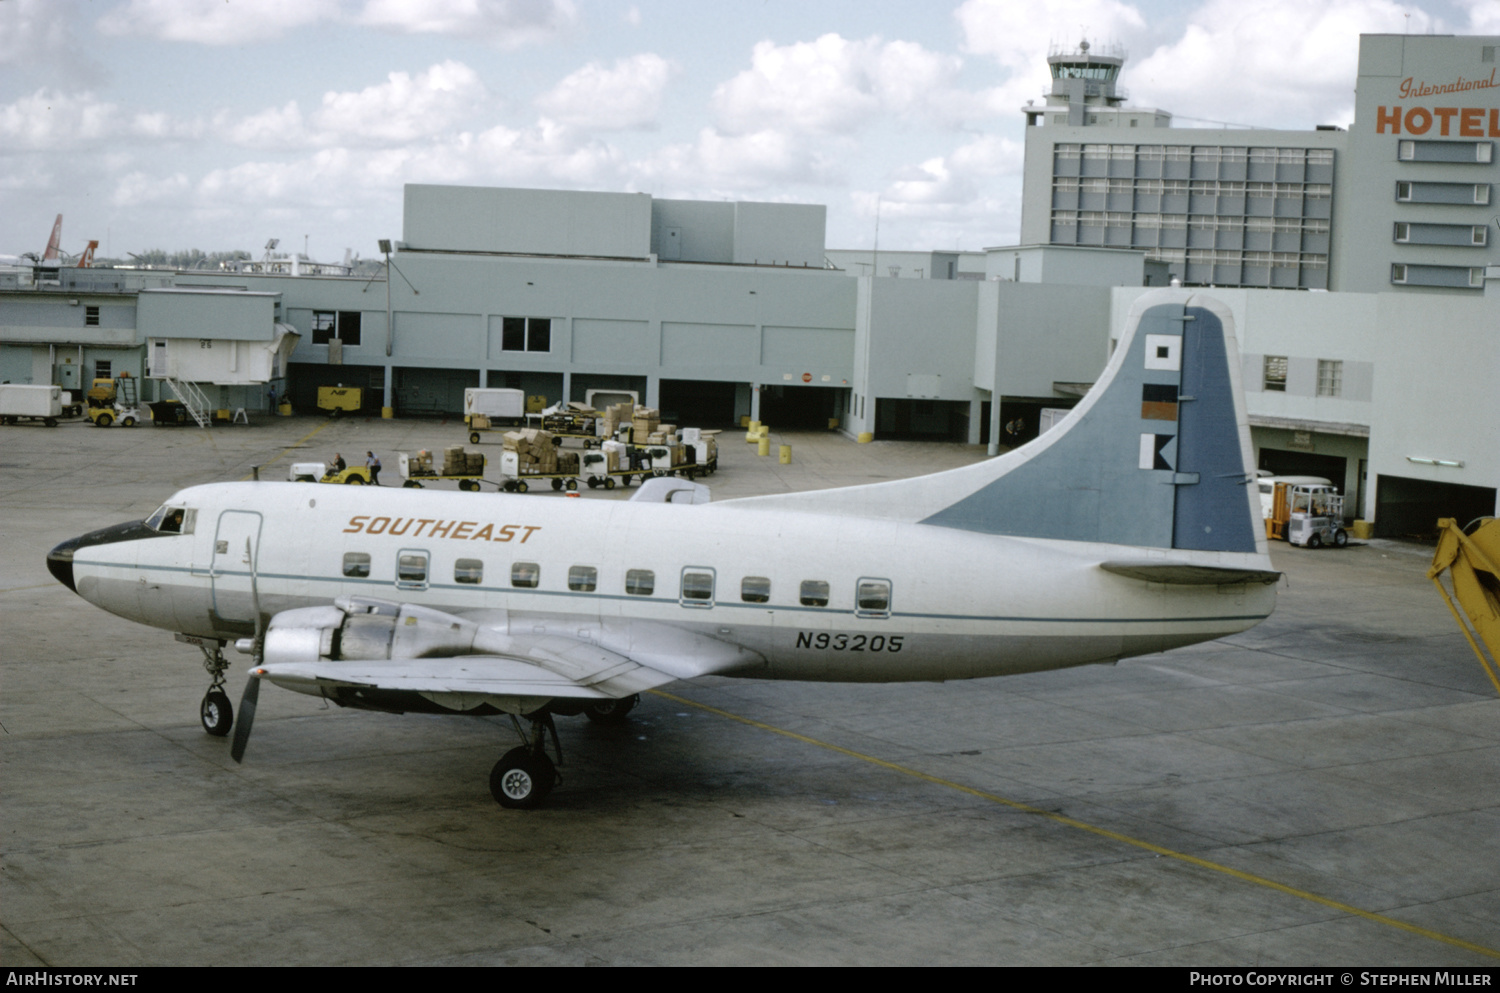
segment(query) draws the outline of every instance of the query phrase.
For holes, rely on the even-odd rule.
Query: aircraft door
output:
[[[261,571],[259,565],[259,548],[262,517],[259,513],[243,511],[225,511],[220,514],[216,530],[210,568],[213,591],[213,612],[216,617],[225,621],[254,624],[255,616],[251,584],[252,560],[257,574]]]

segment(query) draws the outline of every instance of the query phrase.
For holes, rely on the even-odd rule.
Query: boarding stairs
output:
[[[189,414],[202,429],[208,427],[211,422],[209,399],[205,393],[191,382],[171,377],[164,378],[176,396],[184,405]]]

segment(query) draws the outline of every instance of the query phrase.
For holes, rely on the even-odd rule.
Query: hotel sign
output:
[[[1376,117],[1376,134],[1435,135],[1445,137],[1500,137],[1500,108],[1489,106],[1476,107],[1444,106],[1407,106],[1397,105],[1378,105]],[[1406,101],[1500,88],[1496,68],[1487,77],[1468,79],[1460,76],[1450,82],[1430,83],[1410,76],[1399,83],[1400,100]]]

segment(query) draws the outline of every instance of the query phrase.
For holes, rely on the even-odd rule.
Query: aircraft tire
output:
[[[622,723],[639,702],[640,698],[638,694],[625,698],[601,701],[585,706],[584,712],[590,721],[606,725],[617,725]]]
[[[540,805],[556,783],[556,770],[550,759],[545,756],[534,756],[528,748],[518,747],[506,753],[493,767],[490,776],[490,788],[492,796],[501,806],[511,809],[533,809]]]
[[[200,718],[205,731],[212,736],[223,737],[229,735],[233,722],[233,708],[227,695],[220,690],[212,690],[205,695],[200,705]]]

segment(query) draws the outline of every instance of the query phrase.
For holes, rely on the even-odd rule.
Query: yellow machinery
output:
[[[115,379],[95,378],[86,394],[86,412],[93,425],[107,427],[117,421],[123,426],[130,427],[135,425],[141,418],[137,380],[125,373]]]
[[[1444,599],[1499,694],[1500,684],[1494,661],[1500,654],[1500,520],[1484,517],[1467,535],[1454,519],[1446,518],[1438,521],[1440,532],[1438,546],[1428,575]],[[1445,571],[1449,573],[1454,595],[1449,595],[1440,578]],[[1488,649],[1489,659],[1475,638],[1476,634]],[[1464,608],[1462,616],[1457,606]]]
[[[358,413],[363,407],[363,389],[356,387],[332,386],[318,387],[317,402],[317,409],[329,412],[330,416],[337,417],[350,413]]]

